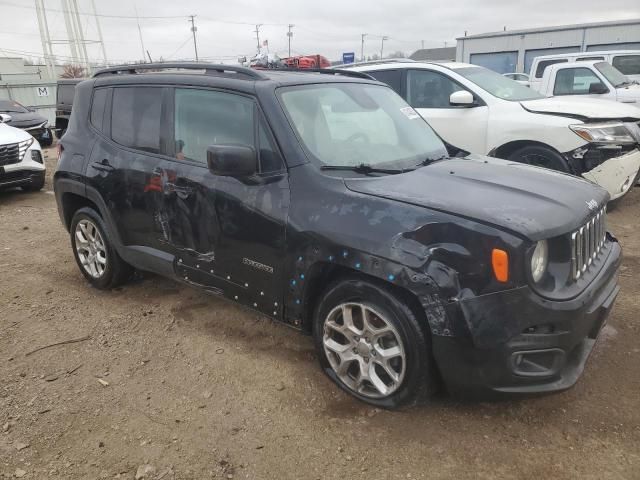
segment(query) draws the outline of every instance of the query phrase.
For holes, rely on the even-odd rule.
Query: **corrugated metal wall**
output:
[[[24,83],[0,83],[0,98],[13,100],[18,102],[26,107],[34,109],[48,119],[50,125],[55,125],[56,96],[57,86],[56,81],[46,80],[40,81],[32,81]]]
[[[534,31],[517,33],[512,33],[508,31],[503,35],[499,35],[475,38],[458,38],[456,56],[457,61],[473,63],[472,56],[478,59],[483,59],[477,54],[487,54],[518,51],[518,58],[516,68],[518,72],[528,71],[532,60],[537,56],[543,54],[593,50],[592,46],[598,45],[611,49],[633,49],[640,41],[640,22],[627,24],[599,26],[571,27],[562,30],[538,32]]]

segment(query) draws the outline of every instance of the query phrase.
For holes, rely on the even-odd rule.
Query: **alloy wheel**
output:
[[[105,244],[101,234],[96,225],[91,220],[85,219],[81,219],[77,224],[74,232],[76,251],[81,264],[87,273],[92,277],[98,279],[103,275],[107,265],[107,254]]]
[[[363,396],[371,398],[381,398],[389,396],[397,390],[402,383],[406,369],[406,354],[400,335],[389,320],[370,306],[359,303],[344,303],[331,310],[324,321],[323,342],[324,351],[331,366],[338,378],[351,390]]]

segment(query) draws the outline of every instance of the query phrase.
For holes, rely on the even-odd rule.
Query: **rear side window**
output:
[[[113,89],[111,132],[113,140],[121,145],[153,153],[160,153],[160,137],[162,94],[162,88],[156,87],[123,87]]]
[[[613,60],[612,65],[618,69],[622,73],[626,75],[640,75],[640,55],[622,55],[620,56],[616,56]]]
[[[94,92],[91,108],[90,117],[90,122],[97,130],[104,131],[104,116],[106,104],[108,89],[104,88],[98,89]]]
[[[535,77],[540,79],[543,75],[544,71],[548,66],[559,63],[566,63],[569,61],[566,59],[553,59],[551,60],[544,60],[539,62],[537,68],[536,67]]]
[[[62,84],[58,85],[57,98],[57,103],[67,105],[72,105],[74,97],[75,91],[75,85],[68,85]]]
[[[398,94],[402,95],[402,72],[399,70],[381,70],[383,71],[367,72],[377,80],[387,84]]]
[[[582,57],[576,58],[576,62],[583,61],[604,61],[604,57],[600,56],[592,56],[588,57]]]

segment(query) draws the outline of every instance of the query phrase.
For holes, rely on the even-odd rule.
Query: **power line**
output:
[[[139,18],[146,19],[169,19],[184,18],[186,15],[162,16],[143,16],[139,17],[127,15],[96,14],[95,16],[106,18],[127,19],[135,19]],[[22,5],[9,2],[2,0],[0,4],[10,6],[16,8],[20,8],[32,10],[36,8],[28,5]],[[47,8],[47,11],[62,13],[74,13],[73,11],[66,9],[59,9]],[[85,13],[81,12],[78,14],[88,16],[94,16],[94,14],[90,13]]]

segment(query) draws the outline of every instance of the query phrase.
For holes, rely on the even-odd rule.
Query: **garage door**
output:
[[[544,55],[548,55],[568,53],[580,52],[580,46],[576,46],[574,47],[564,47],[543,49],[539,49],[527,50],[525,53],[524,69],[525,73],[529,73],[533,61],[536,57]]]
[[[470,54],[470,63],[481,66],[500,73],[510,73],[516,71],[518,53],[516,50],[511,52],[500,52],[492,53]]]

